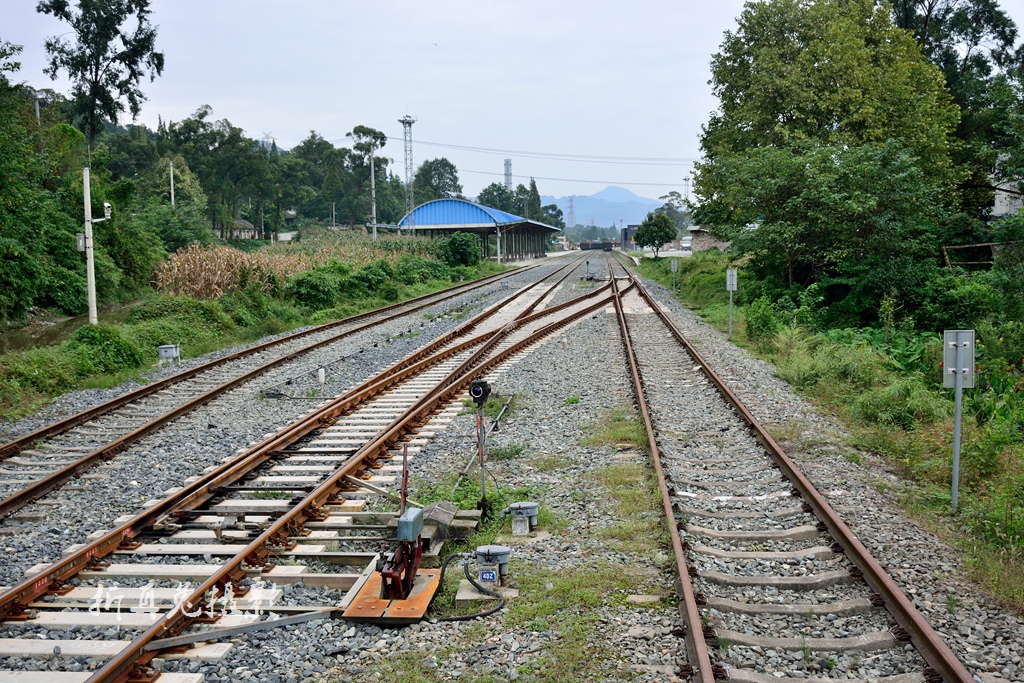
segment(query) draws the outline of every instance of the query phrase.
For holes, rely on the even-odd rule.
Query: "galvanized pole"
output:
[[[169,162],[170,184],[170,199],[172,208],[176,207],[175,206],[174,180],[173,171],[173,162],[171,159]]]
[[[952,484],[952,512],[955,513],[957,509],[961,437],[961,427],[963,376],[962,365],[964,343],[963,338],[964,331],[958,330],[956,334],[955,362],[954,367],[955,408],[954,425]]]
[[[94,325],[98,323],[93,248],[93,225],[91,206],[90,171],[89,167],[84,167],[83,172],[84,206],[85,234],[88,310],[89,323]]]
[[[733,310],[733,293],[730,289],[729,294],[729,308],[728,331],[728,337],[731,341],[732,334]]]
[[[485,448],[484,444],[485,438],[485,430],[483,424],[483,404],[479,404],[477,414],[477,427],[478,447],[479,461],[481,472],[481,498],[486,510],[486,476],[484,468],[484,456]]]
[[[499,265],[502,261],[501,233],[500,226],[496,226],[496,244],[497,258],[497,262]]]

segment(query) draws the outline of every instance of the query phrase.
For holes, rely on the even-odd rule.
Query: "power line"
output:
[[[641,186],[664,187],[675,187],[678,183],[659,183],[637,182],[597,180],[575,179],[516,175],[512,177],[524,179],[531,178],[538,180],[542,180],[564,182],[574,182],[613,185],[626,185]],[[459,173],[470,173],[494,176],[504,176],[505,174],[501,173],[459,169]]]
[[[453,149],[481,153],[503,155],[515,155],[523,157],[553,160],[617,164],[659,166],[688,166],[700,159],[694,158],[640,157],[601,155],[585,155],[508,150],[432,142],[418,140],[417,144],[449,149]]]

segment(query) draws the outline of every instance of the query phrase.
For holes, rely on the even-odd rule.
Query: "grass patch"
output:
[[[526,443],[515,443],[517,444],[497,445],[488,446],[487,453],[487,457],[492,460],[510,460],[516,458],[525,451],[528,446]]]
[[[567,405],[575,405],[580,403],[580,398],[577,394],[573,394],[566,398],[565,403]]]
[[[504,418],[519,410],[523,407],[523,398],[521,394],[502,395],[492,392],[484,404],[484,416],[493,420],[500,414],[502,409],[508,401],[508,407],[505,411]],[[464,410],[460,411],[460,414],[474,414],[478,408],[471,398],[463,399]]]
[[[616,515],[620,520],[613,525],[600,530],[600,534],[613,549],[641,554],[656,552],[668,543],[668,534],[663,523],[661,502],[654,473],[646,465],[629,463],[608,465],[594,474],[595,481],[606,489],[608,497],[614,504]]]
[[[582,440],[585,446],[626,444],[638,448],[644,448],[647,442],[646,431],[642,422],[631,408],[615,408],[610,411],[597,423],[591,426],[591,435]]]
[[[554,455],[549,455],[534,459],[532,463],[536,470],[540,472],[551,472],[563,469],[569,464],[565,458]]]

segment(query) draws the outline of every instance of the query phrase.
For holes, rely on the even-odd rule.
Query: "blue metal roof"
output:
[[[412,222],[409,213],[399,222],[399,226],[413,225],[418,227],[425,226],[472,225],[498,225],[525,221],[522,217],[462,199],[438,199],[420,205],[411,212]]]

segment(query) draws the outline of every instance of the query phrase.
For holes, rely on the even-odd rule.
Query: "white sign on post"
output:
[[[727,269],[727,291],[737,291],[737,271],[734,269]]]
[[[975,343],[974,330],[944,330],[944,338],[943,383],[945,388],[955,388],[955,403],[951,503],[952,511],[956,513],[958,502],[958,493],[961,435],[962,389],[974,387],[974,353]]]
[[[960,374],[962,378],[961,388],[974,388],[975,380],[975,367],[974,330],[944,330],[943,351],[943,387],[948,388],[956,388],[956,375]],[[957,364],[957,350],[960,352],[959,368]],[[958,334],[960,338],[958,347]]]
[[[675,273],[678,271],[678,260],[676,259],[672,259],[670,263],[670,267],[672,272]]]

